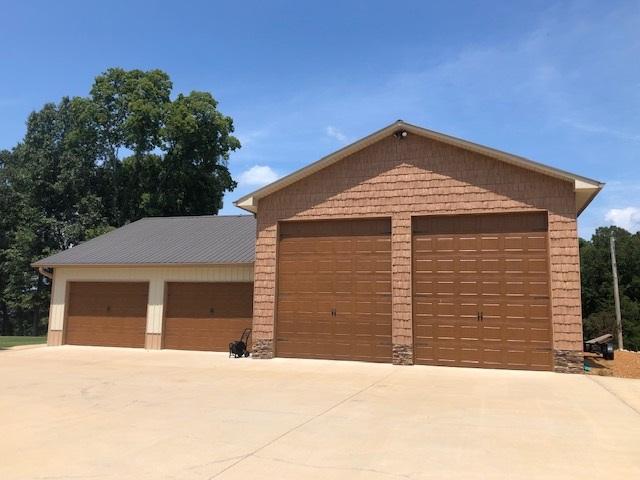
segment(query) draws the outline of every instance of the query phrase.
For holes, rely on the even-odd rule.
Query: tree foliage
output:
[[[241,146],[233,134],[233,119],[221,114],[212,95],[205,92],[194,92],[171,99],[172,85],[169,75],[159,70],[143,71],[112,68],[97,77],[87,97],[62,98],[58,103],[48,103],[28,117],[25,137],[10,151],[0,152],[0,334],[37,334],[42,332],[46,321],[49,294],[47,280],[29,266],[33,261],[145,216],[207,214],[215,214],[222,206],[223,195],[236,187],[227,167],[229,154]]]
[[[583,326],[585,339],[591,338],[604,333],[616,333],[616,328],[610,248],[610,237],[613,233],[616,240],[616,254],[621,302],[623,337],[626,349],[640,350],[640,232],[632,234],[621,228],[615,227],[602,227],[597,229],[590,241],[580,239],[580,248],[582,287]]]

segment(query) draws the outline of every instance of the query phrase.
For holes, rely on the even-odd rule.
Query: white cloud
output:
[[[326,129],[326,134],[344,144],[347,140],[347,136],[334,126],[327,126]]]
[[[246,170],[239,175],[239,184],[246,186],[262,186],[273,182],[279,178],[279,175],[272,169],[268,166],[256,165]]]
[[[640,230],[640,207],[625,207],[627,208],[617,209],[616,208],[608,210],[605,216],[605,219],[615,225],[623,228],[633,233]]]

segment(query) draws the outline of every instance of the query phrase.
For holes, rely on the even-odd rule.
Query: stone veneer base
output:
[[[566,350],[554,350],[554,358],[555,362],[554,371],[560,373],[584,373],[584,356],[582,351]]]
[[[261,339],[259,340],[254,340],[253,344],[252,353],[252,358],[259,359],[270,359],[274,357],[273,346],[273,340],[269,339]]]
[[[395,365],[413,365],[413,353],[412,346],[399,344],[394,344],[392,354],[392,363]]]

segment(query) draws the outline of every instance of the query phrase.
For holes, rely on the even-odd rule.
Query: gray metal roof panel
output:
[[[43,267],[73,265],[93,265],[198,264],[240,264],[253,263],[255,255],[256,221],[252,215],[230,216],[150,217],[129,224],[71,248],[35,262],[33,267]]]

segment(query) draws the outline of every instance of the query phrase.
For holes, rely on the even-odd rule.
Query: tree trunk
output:
[[[40,295],[42,284],[42,276],[38,274],[37,279],[37,285],[35,297],[36,301],[35,300],[34,305],[32,313],[32,320],[31,335],[36,337],[39,333],[39,327],[40,313],[39,309],[40,303]]]
[[[7,306],[4,301],[0,301],[0,310],[1,314],[0,319],[0,335],[7,335],[9,327],[9,319]]]

